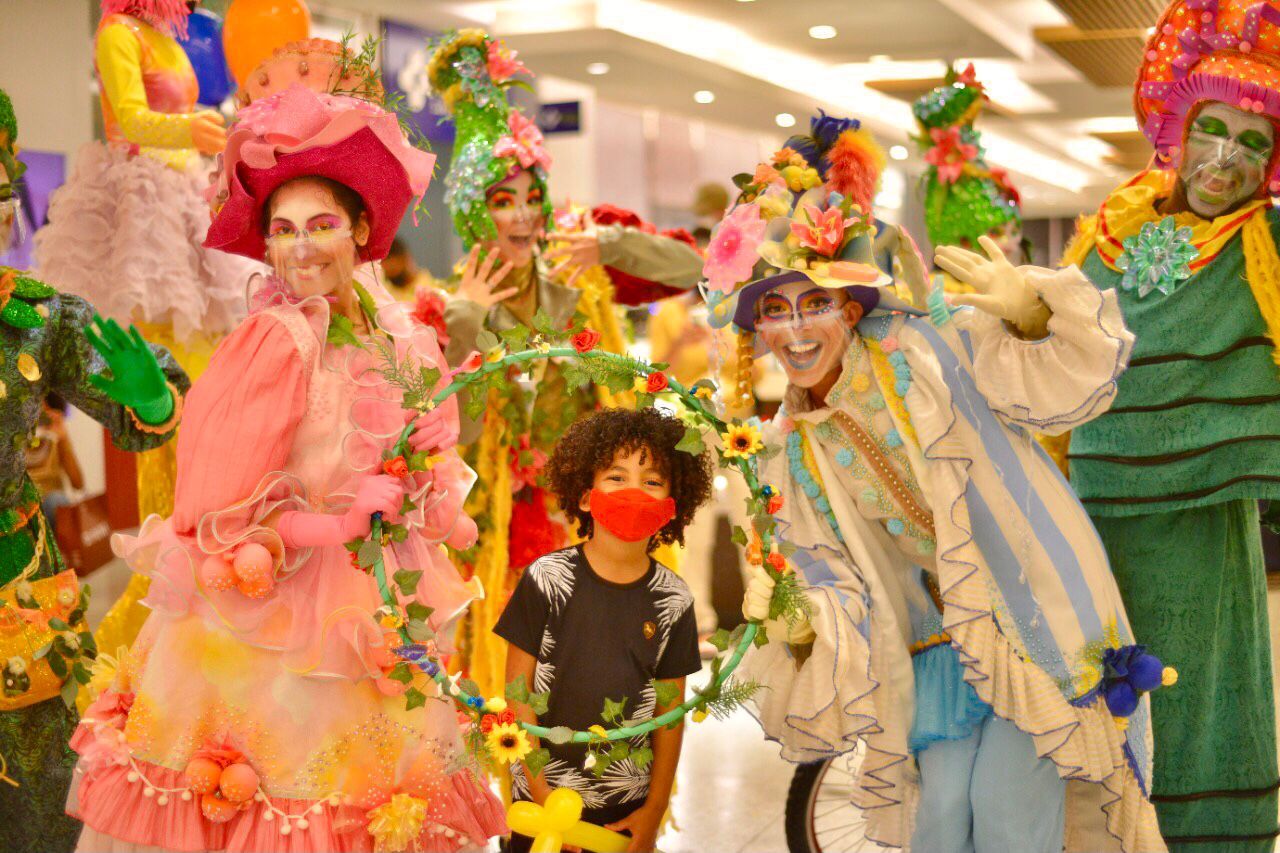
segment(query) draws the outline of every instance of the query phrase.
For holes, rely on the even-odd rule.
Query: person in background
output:
[[[729,204],[729,194],[722,184],[710,182],[699,186],[695,194],[692,211],[697,220],[693,233],[696,242],[699,249],[705,248],[710,238],[712,228],[721,220]]]
[[[456,366],[506,333],[541,322],[559,330],[578,324],[598,333],[600,349],[621,354],[628,345],[617,306],[645,304],[696,286],[703,259],[691,245],[676,237],[657,234],[630,222],[629,212],[598,206],[587,216],[568,209],[555,216],[547,185],[551,157],[535,124],[507,101],[507,90],[528,72],[507,46],[478,29],[464,29],[441,38],[428,65],[431,83],[442,95],[457,129],[444,196],[455,228],[468,252],[443,316],[448,337],[445,359]],[[482,410],[468,404],[468,392],[458,394],[463,412],[459,441],[479,477],[467,504],[480,532],[477,546],[455,555],[464,575],[479,578],[487,595],[473,604],[459,639],[458,666],[490,696],[502,691],[505,647],[491,631],[520,573],[534,560],[568,543],[567,522],[546,489],[545,464],[555,443],[578,417],[601,406],[615,405],[608,387],[573,387],[557,362],[538,362],[529,382],[508,382],[486,397]]]
[[[429,272],[419,267],[412,253],[401,239],[397,237],[392,243],[388,254],[381,263],[382,281],[388,292],[399,302],[414,302],[419,289],[426,287],[438,289],[438,283]]]
[[[167,350],[147,343],[134,327],[126,331],[110,319],[103,320],[85,299],[59,291],[20,270],[0,266],[0,489],[0,684],[0,851],[72,851],[82,827],[64,812],[76,758],[68,743],[78,719],[74,700],[97,651],[84,620],[87,594],[63,559],[42,508],[41,495],[27,472],[27,450],[49,414],[42,401],[53,391],[103,426],[119,449],[136,452],[157,447],[174,436],[188,379]],[[19,212],[13,190],[25,167],[16,157],[18,125],[10,98],[0,90],[0,254],[21,238],[11,224]]]
[[[949,70],[944,83],[928,92],[913,104],[925,158],[929,165],[922,182],[925,221],[928,237],[934,248],[954,246],[980,252],[979,238],[987,236],[996,242],[1004,256],[1016,265],[1030,263],[1029,243],[1023,237],[1020,195],[1004,170],[988,164],[975,123],[987,99],[983,86],[976,78],[972,63],[962,71]],[[947,292],[971,293],[954,277],[941,270],[937,278]]]
[[[67,485],[76,490],[84,489],[84,477],[65,427],[66,402],[58,395],[51,393],[46,396],[35,434],[27,451],[27,473],[41,495],[42,509],[51,532],[56,536],[56,512],[59,507],[70,505],[71,501],[66,489]]]

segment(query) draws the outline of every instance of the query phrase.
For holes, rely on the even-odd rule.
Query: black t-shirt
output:
[[[623,715],[628,720],[648,719],[654,715],[656,700],[651,680],[677,679],[699,671],[701,664],[691,595],[685,583],[670,570],[652,561],[648,573],[630,584],[613,583],[596,575],[579,546],[548,554],[527,567],[494,630],[500,637],[537,658],[532,691],[549,693],[548,712],[538,719],[546,727],[565,726],[580,731],[600,723],[605,699],[626,700]],[[542,773],[553,788],[570,787],[580,794],[588,811],[634,802],[638,806],[648,794],[649,769],[639,770],[630,759],[610,764],[600,778],[582,766],[587,752],[584,744],[558,745],[543,741],[552,758]],[[529,799],[527,782],[519,764],[513,766],[513,793],[516,799]],[[632,740],[635,749],[649,746],[648,735]]]

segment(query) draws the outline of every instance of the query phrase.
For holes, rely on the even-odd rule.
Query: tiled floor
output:
[[[793,767],[779,758],[777,746],[764,741],[754,720],[743,711],[726,721],[711,719],[687,727],[673,810],[674,824],[659,841],[665,853],[786,853],[784,807]],[[94,573],[90,580],[95,590],[89,616],[94,625],[123,589],[128,577],[122,564],[114,563]],[[1273,628],[1280,623],[1280,589],[1273,589],[1270,595],[1273,653],[1280,661],[1280,632]],[[705,682],[706,674],[691,680],[698,685]],[[1277,683],[1277,697],[1280,702],[1280,682]],[[872,844],[868,850],[880,850]]]

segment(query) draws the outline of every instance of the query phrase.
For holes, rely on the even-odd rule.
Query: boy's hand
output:
[[[629,831],[631,835],[631,842],[627,849],[627,853],[651,853],[656,850],[656,840],[663,817],[666,811],[666,806],[647,803],[626,817],[616,822],[606,825],[607,829],[618,832]]]

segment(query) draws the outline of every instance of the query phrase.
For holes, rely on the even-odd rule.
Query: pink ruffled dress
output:
[[[154,609],[127,663],[87,713],[71,744],[82,756],[68,811],[86,823],[86,838],[179,850],[372,851],[371,812],[405,794],[427,805],[413,850],[448,851],[480,845],[506,829],[500,804],[471,770],[461,742],[457,713],[448,699],[429,698],[425,706],[406,711],[401,685],[385,678],[395,661],[374,612],[382,605],[373,577],[354,565],[346,548],[287,549],[264,519],[281,510],[341,513],[350,504],[359,477],[382,470],[382,452],[393,445],[407,419],[400,390],[385,380],[373,340],[364,339],[370,350],[326,344],[329,303],[315,297],[295,303],[283,300],[257,311],[220,345],[208,370],[190,391],[179,445],[175,513],[170,519],[149,518],[137,537],[117,537],[116,551],[153,580],[147,604]],[[388,577],[401,568],[423,570],[414,599],[434,609],[430,621],[442,639],[479,590],[461,580],[444,552],[443,543],[465,548],[475,539],[475,525],[461,510],[475,475],[450,451],[428,472],[411,474],[405,485],[420,507],[406,521],[409,537],[384,549]],[[213,744],[240,751],[261,779],[260,794],[224,824],[203,817],[199,796],[185,796],[184,769],[194,753]],[[261,543],[276,556],[276,585],[263,599],[205,587],[198,572],[204,560],[248,542]],[[406,309],[373,284],[383,346],[394,346],[398,360],[446,369],[433,331],[412,323]]]

